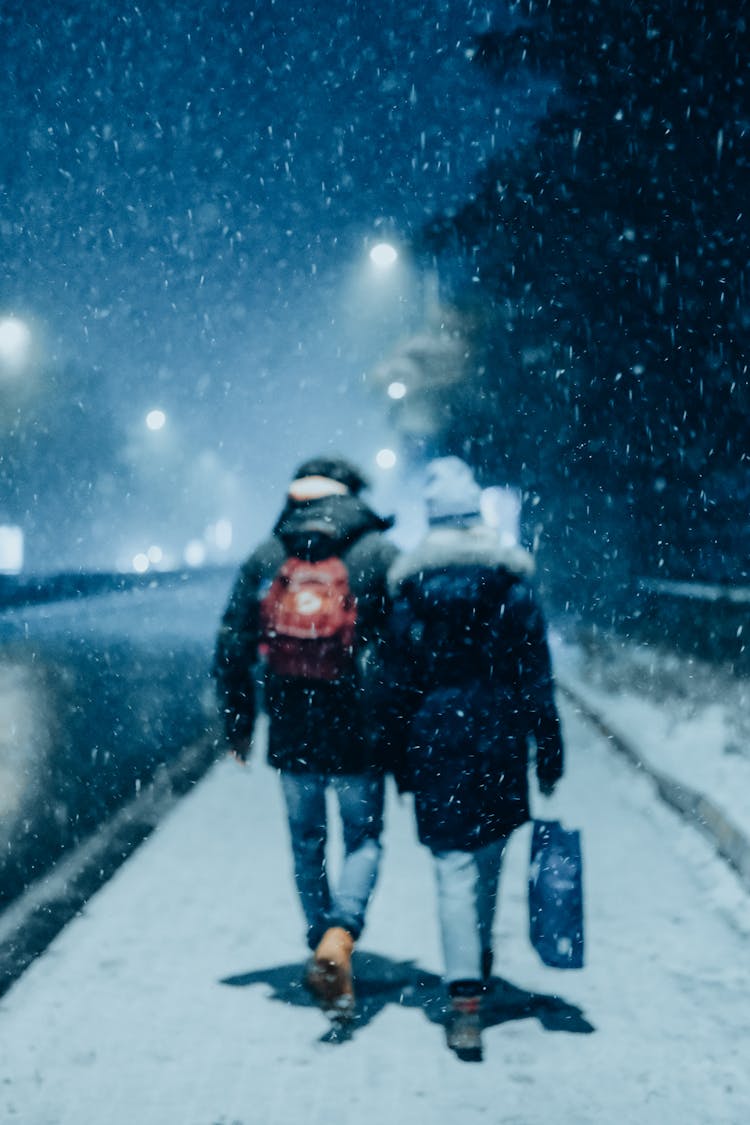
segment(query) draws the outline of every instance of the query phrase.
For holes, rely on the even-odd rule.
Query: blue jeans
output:
[[[450,984],[459,981],[480,981],[482,977],[482,952],[492,949],[492,933],[503,853],[507,840],[502,838],[474,851],[433,851],[438,899],[438,914],[443,950],[446,982]]]
[[[377,878],[381,852],[380,838],[383,825],[384,784],[382,777],[370,775],[345,775],[329,776],[312,773],[294,773],[282,771],[280,775],[287,809],[294,863],[296,885],[307,924],[307,941],[311,949],[315,948],[326,930],[332,926],[342,926],[357,939],[364,925],[366,909]],[[344,855],[342,869],[336,885],[332,886],[328,876],[326,854],[327,839],[326,788],[332,787],[337,796],[343,831]]]

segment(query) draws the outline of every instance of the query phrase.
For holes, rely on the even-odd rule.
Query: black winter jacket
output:
[[[503,548],[494,532],[481,525],[473,528],[443,528],[431,530],[419,546],[396,561],[388,578],[393,605],[389,663],[395,687],[391,705],[401,717],[402,741],[392,767],[400,788],[414,791],[419,840],[436,850],[471,850],[508,834],[529,819],[528,771],[530,739],[536,744],[536,771],[540,780],[553,783],[563,774],[563,752],[544,619],[527,578],[534,568],[530,556],[519,547]]]
[[[231,742],[251,736],[259,707],[265,707],[269,717],[269,761],[274,767],[294,772],[359,773],[379,767],[383,749],[381,650],[384,624],[390,605],[385,576],[398,551],[383,533],[393,522],[378,516],[359,498],[350,493],[307,501],[288,501],[269,539],[257,548],[241,568],[222,619],[213,665],[227,738]],[[258,608],[276,573],[288,554],[307,555],[317,536],[324,536],[326,546],[319,556],[339,555],[348,567],[350,587],[357,601],[356,645],[357,673],[344,681],[328,682],[283,678],[266,671],[259,661],[260,625]]]

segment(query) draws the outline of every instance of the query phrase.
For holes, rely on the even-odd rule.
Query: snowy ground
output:
[[[710,798],[745,835],[750,836],[750,679],[734,675],[728,667],[703,662],[694,657],[602,635],[586,646],[568,644],[554,635],[551,642],[557,677],[606,718],[609,727],[630,742],[649,765]]]
[[[324,1019],[300,988],[302,923],[291,889],[287,840],[276,777],[257,758],[248,770],[220,761],[0,1002],[0,1121],[37,1125],[330,1125],[332,1120],[419,1125],[494,1123],[597,1125],[742,1125],[750,1120],[750,1081],[746,1053],[750,1025],[750,981],[746,970],[750,927],[747,896],[701,838],[659,803],[646,779],[638,776],[572,708],[562,704],[570,769],[556,796],[539,813],[551,811],[583,829],[587,902],[587,965],[581,972],[556,972],[538,963],[526,939],[525,884],[530,831],[519,831],[509,848],[496,941],[499,981],[489,1013],[484,1064],[462,1064],[446,1050],[440,1019],[440,967],[429,857],[415,842],[408,802],[390,801],[383,872],[357,962],[362,1022],[349,1042],[330,1043]]]

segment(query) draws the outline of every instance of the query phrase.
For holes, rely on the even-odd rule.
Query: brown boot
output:
[[[482,998],[478,995],[456,995],[451,997],[446,1033],[448,1046],[463,1061],[482,1061],[481,1021],[480,1008]]]
[[[351,958],[355,940],[348,931],[341,927],[332,927],[327,930],[315,951],[307,970],[306,979],[307,986],[327,1013],[338,1018],[348,1018],[354,1014],[354,996],[351,966]]]

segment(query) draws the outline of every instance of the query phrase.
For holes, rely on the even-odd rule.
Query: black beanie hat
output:
[[[319,476],[329,478],[342,484],[354,495],[358,494],[369,486],[369,482],[360,470],[354,465],[343,458],[333,457],[316,457],[303,462],[298,468],[293,476],[295,480],[306,477]]]

